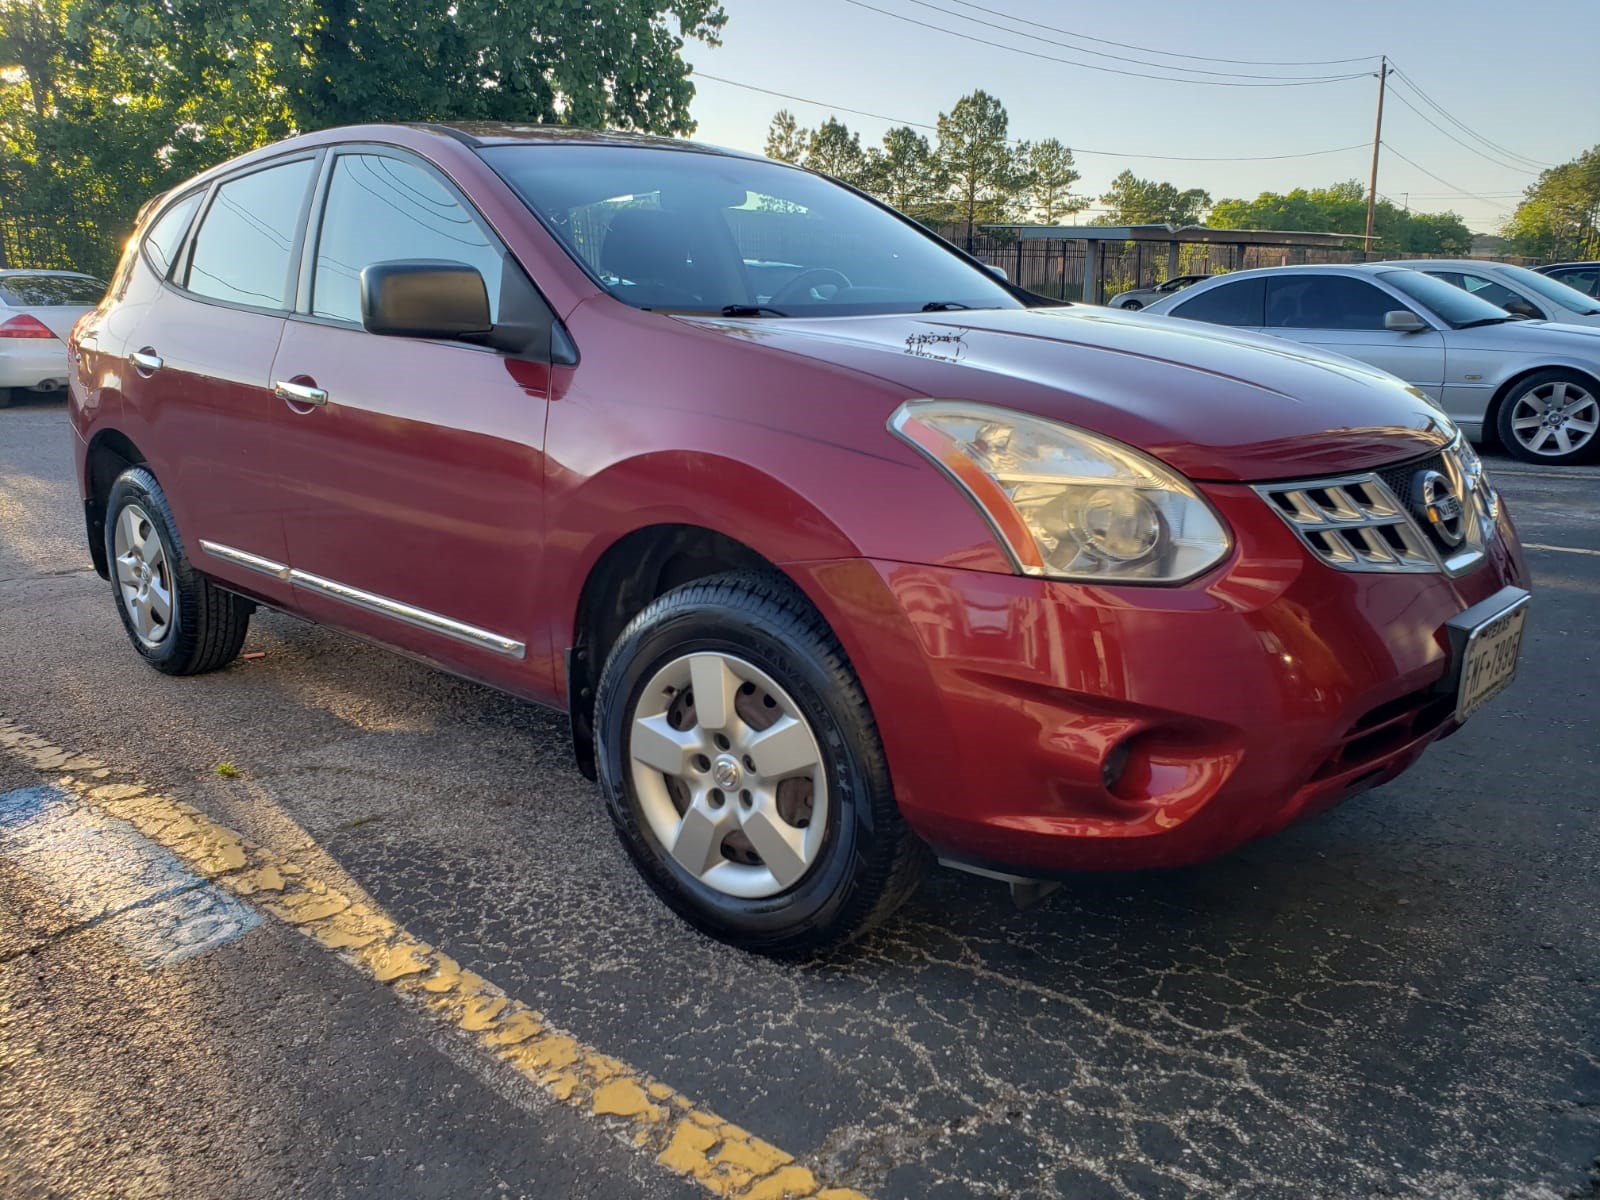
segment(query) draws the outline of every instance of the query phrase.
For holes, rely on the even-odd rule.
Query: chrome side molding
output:
[[[371,592],[290,567],[285,564],[235,548],[202,539],[199,544],[206,553],[233,564],[321,594],[377,614],[513,659],[523,659],[527,650],[523,642]]]

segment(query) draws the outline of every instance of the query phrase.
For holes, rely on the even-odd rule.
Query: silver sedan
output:
[[[1516,265],[1482,260],[1400,260],[1390,264],[1424,272],[1475,294],[1515,315],[1570,324],[1600,326],[1600,302],[1564,281]]]
[[[1292,340],[1361,361],[1399,377],[1436,401],[1474,441],[1496,441],[1525,461],[1559,464],[1590,460],[1600,447],[1600,328],[1521,319],[1468,292],[1422,272],[1382,263],[1268,268],[1219,276],[1147,306],[1143,312],[1240,327]]]

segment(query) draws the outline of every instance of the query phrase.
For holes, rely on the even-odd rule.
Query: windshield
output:
[[[1461,328],[1471,324],[1493,321],[1504,321],[1514,319],[1505,310],[1477,296],[1442,280],[1418,271],[1406,269],[1383,272],[1378,278],[1423,306],[1451,327]]]
[[[81,275],[27,275],[0,276],[0,302],[10,306],[92,306],[98,304],[107,286],[100,280]]]
[[[820,316],[916,312],[930,306],[995,309],[1022,307],[1000,281],[889,212],[822,177],[771,162],[696,152],[642,147],[525,145],[490,147],[480,152],[591,275],[614,296],[635,307],[712,314]]]
[[[1586,315],[1600,314],[1600,307],[1589,296],[1557,280],[1522,267],[1507,264],[1499,266],[1497,270],[1519,285],[1571,311]]]

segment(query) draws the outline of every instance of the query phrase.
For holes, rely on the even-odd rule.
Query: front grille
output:
[[[1422,573],[1444,571],[1455,576],[1482,561],[1484,541],[1492,535],[1493,513],[1484,507],[1493,494],[1470,477],[1452,450],[1364,473],[1325,479],[1257,485],[1255,489],[1321,561],[1341,570],[1360,572]],[[1423,472],[1435,470],[1452,482],[1467,515],[1463,544],[1451,546],[1413,502],[1413,482]]]
[[[1316,770],[1312,779],[1319,780],[1380,762],[1417,738],[1441,727],[1455,711],[1455,697],[1441,695],[1430,687],[1379,705],[1354,722],[1328,757]]]
[[[1257,487],[1258,491],[1320,559],[1342,570],[1427,573],[1438,570],[1437,559],[1414,521],[1389,488],[1372,474],[1327,480]]]

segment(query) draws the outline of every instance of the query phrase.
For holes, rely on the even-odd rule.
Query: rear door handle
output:
[[[130,356],[130,360],[139,371],[148,374],[161,370],[164,364],[163,359],[152,351],[143,350],[134,352]]]
[[[283,400],[313,406],[324,406],[328,401],[328,392],[324,388],[284,381],[275,381],[274,386],[274,395]]]

